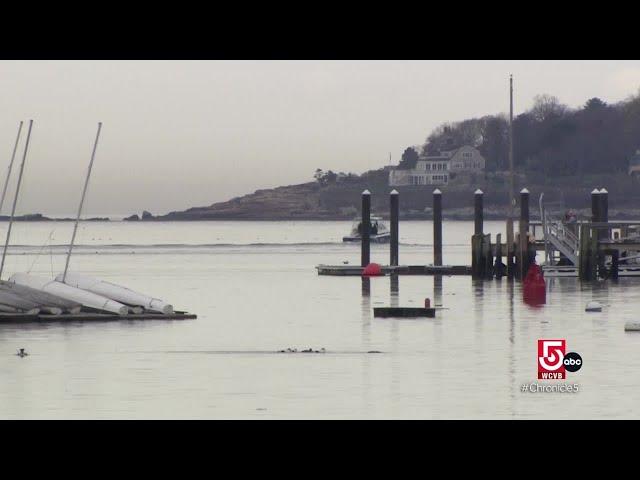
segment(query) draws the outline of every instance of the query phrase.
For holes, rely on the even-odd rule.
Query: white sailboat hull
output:
[[[75,273],[67,273],[64,284],[94,293],[134,307],[142,307],[146,310],[157,312],[169,315],[173,313],[173,306],[159,299],[142,294],[122,286],[93,277]],[[63,275],[61,274],[56,277],[56,281],[62,282]]]
[[[128,312],[128,307],[118,302],[111,299],[86,290],[82,290],[66,284],[52,280],[23,273],[15,273],[8,281],[40,290],[83,305],[83,306],[114,313],[125,316]]]

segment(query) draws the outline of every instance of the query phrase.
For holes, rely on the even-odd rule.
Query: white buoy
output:
[[[602,304],[596,301],[590,301],[586,306],[585,311],[588,312],[601,312],[602,310]]]

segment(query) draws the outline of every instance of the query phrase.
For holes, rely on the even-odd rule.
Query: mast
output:
[[[0,213],[1,213],[5,198],[7,189],[13,166],[21,132],[22,127],[23,125],[23,121],[20,121],[19,127],[11,158],[9,166],[7,171],[7,175],[5,180],[1,198],[0,199]]]
[[[21,184],[28,149],[29,145],[31,132],[32,130],[33,120],[29,120],[29,126],[25,145],[17,184],[8,228],[5,243],[4,249],[0,266],[0,278],[1,280],[7,250],[10,238],[11,231],[14,217]]]
[[[99,122],[95,140],[91,157],[85,181],[74,227],[68,252],[64,271],[62,279],[62,283],[65,282],[68,269],[73,246],[75,241],[78,225],[81,214],[92,169],[98,142],[102,126],[102,122]]]
[[[509,199],[510,205],[510,216],[513,217],[514,207],[515,209],[514,184],[514,175],[513,152],[513,77],[514,76],[510,75],[510,104],[509,127],[509,157],[510,179],[510,195]]]

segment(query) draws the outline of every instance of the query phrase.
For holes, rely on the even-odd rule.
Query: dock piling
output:
[[[610,274],[610,278],[616,280],[618,279],[619,273],[619,251],[615,249],[611,251],[612,260]]]
[[[496,253],[495,255],[494,272],[496,278],[501,278],[504,274],[504,265],[502,261],[502,252],[501,233],[496,234],[496,245],[495,249]]]
[[[395,189],[390,192],[390,266],[397,266],[399,261],[399,193]]]
[[[474,193],[474,234],[483,234],[483,190],[477,189]]]
[[[486,250],[484,246],[483,221],[483,192],[478,188],[474,193],[474,232],[471,243],[472,247],[472,277],[475,279],[484,277],[486,273],[486,258],[485,256]]]
[[[442,266],[442,192],[436,188],[433,192],[433,231],[434,253],[434,266]]]
[[[519,233],[519,244],[518,261],[519,265],[518,272],[520,280],[525,278],[529,265],[529,248],[528,241],[529,219],[529,197],[530,193],[527,188],[523,188],[520,193],[520,210]]]
[[[596,187],[591,193],[591,208],[592,212],[591,221],[595,223],[600,221],[600,192]]]
[[[371,197],[369,190],[362,191],[362,209],[361,232],[361,266],[366,267],[370,262],[370,219]]]
[[[515,273],[514,256],[514,231],[513,218],[509,217],[506,224],[506,271],[508,279],[513,279]]]
[[[600,218],[599,222],[604,222],[608,223],[608,192],[604,187],[600,191],[600,212],[599,210]],[[611,239],[611,233],[609,229],[599,229],[600,234],[599,237],[601,239]]]

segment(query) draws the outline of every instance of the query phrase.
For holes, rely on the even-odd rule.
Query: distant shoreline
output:
[[[27,215],[14,216],[13,221],[27,222],[48,221],[75,221],[75,218],[53,218],[45,216],[41,214],[25,214]],[[81,219],[82,221],[108,222],[112,220],[108,217],[93,217],[89,218]],[[0,222],[9,222],[10,217],[3,214],[0,218]]]

